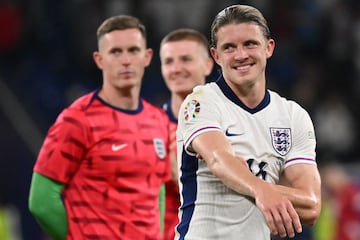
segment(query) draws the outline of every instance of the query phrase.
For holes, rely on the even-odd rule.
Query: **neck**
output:
[[[263,99],[265,95],[266,88],[265,87],[265,81],[262,81],[253,83],[238,85],[236,85],[229,81],[227,81],[227,83],[232,90],[237,96],[247,107],[252,108],[256,107]]]
[[[102,99],[107,103],[115,107],[127,110],[135,110],[138,108],[139,104],[139,91],[135,91],[137,90],[133,88],[131,89],[107,89],[103,87],[99,92],[98,96]]]
[[[178,119],[178,113],[181,105],[187,95],[186,94],[184,95],[173,93],[171,96],[171,110],[176,119]]]

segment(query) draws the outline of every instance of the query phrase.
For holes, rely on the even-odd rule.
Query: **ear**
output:
[[[210,50],[211,55],[216,63],[219,65],[220,65],[219,62],[219,57],[217,53],[217,50],[213,47],[211,47]]]
[[[153,56],[153,50],[151,48],[147,48],[149,49],[146,49],[146,54],[145,52],[146,56],[146,61],[145,65],[146,67],[149,66]]]
[[[102,62],[102,58],[101,54],[97,51],[93,52],[93,58],[98,68],[102,70],[103,68]]]
[[[269,58],[271,57],[274,51],[275,45],[275,41],[272,39],[268,40],[268,41],[266,49],[267,50],[266,57]]]
[[[208,76],[212,71],[214,64],[214,63],[213,59],[209,56],[206,63],[206,76]]]

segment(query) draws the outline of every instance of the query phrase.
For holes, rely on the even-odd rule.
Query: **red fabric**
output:
[[[360,240],[360,186],[353,183],[351,183],[344,187],[343,186],[343,191],[337,196],[336,200],[337,210],[338,229],[335,239],[340,240]]]
[[[161,184],[171,178],[169,160],[165,150],[168,149],[168,119],[165,113],[160,109],[142,100],[143,108],[141,112],[127,113],[110,107],[96,98],[92,101],[92,93],[79,99],[61,113],[55,123],[49,130],[35,166],[34,171],[66,184],[64,192],[64,200],[69,221],[69,231],[67,239],[91,239],[156,240],[160,239],[160,223],[158,196]]]
[[[164,240],[173,240],[175,236],[175,228],[179,221],[178,218],[178,209],[180,205],[179,193],[179,189],[177,184],[176,184],[172,181],[170,181],[166,183],[166,209],[165,214],[164,235]]]
[[[164,240],[173,240],[175,236],[175,228],[179,221],[178,216],[178,209],[180,205],[179,187],[178,186],[174,181],[171,180],[166,183],[165,188],[166,186],[166,203],[164,223]],[[172,131],[170,142],[176,143],[176,137],[177,121],[176,123],[172,121],[170,123],[170,131]],[[176,144],[171,144],[172,148],[170,149],[175,155],[176,157]],[[169,111],[167,111],[168,113],[169,115]]]
[[[0,6],[0,51],[1,51],[13,48],[17,45],[20,38],[22,27],[22,16],[19,9],[15,6],[7,5],[3,6]]]

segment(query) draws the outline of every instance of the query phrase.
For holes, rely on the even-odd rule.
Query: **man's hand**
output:
[[[256,196],[256,199],[255,199],[257,207],[262,211],[269,226],[270,230],[273,235],[278,235],[281,237],[285,237],[287,236],[291,238],[295,236],[295,231],[298,233],[302,232],[302,227],[300,219],[292,204],[289,199],[279,193],[271,186],[267,185],[263,186]]]

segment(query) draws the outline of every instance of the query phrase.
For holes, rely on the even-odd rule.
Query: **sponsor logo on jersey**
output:
[[[126,147],[128,145],[125,143],[123,144],[118,145],[114,144],[112,146],[112,151],[118,151]]]
[[[287,154],[290,151],[292,144],[291,129],[289,128],[273,128],[271,127],[270,129],[272,145],[277,153],[278,153],[283,156]]]
[[[200,104],[198,100],[194,99],[190,101],[185,105],[185,110],[184,115],[186,121],[188,121],[195,118],[198,113],[199,115],[200,109]]]
[[[166,151],[165,144],[163,140],[163,139],[158,138],[154,138],[153,140],[155,151],[158,156],[160,159],[164,159],[166,155]]]
[[[227,128],[225,132],[225,135],[230,137],[235,136],[239,136],[245,134],[243,133],[234,132],[230,131],[230,128]]]

